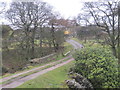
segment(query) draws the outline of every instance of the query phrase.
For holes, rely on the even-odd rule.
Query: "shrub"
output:
[[[73,69],[75,72],[79,73],[88,79],[93,85],[93,87],[98,88],[118,88],[116,87],[120,86],[118,82],[118,59],[115,58],[110,51],[103,48],[97,48],[99,47],[95,48],[96,47],[92,48],[85,48],[79,51],[75,51],[77,52],[73,55],[76,61],[75,65]]]

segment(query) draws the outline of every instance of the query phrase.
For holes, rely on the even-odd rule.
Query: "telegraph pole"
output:
[[[118,82],[120,82],[120,2],[118,2]]]
[[[118,57],[119,61],[118,64],[120,64],[120,2],[118,2]]]

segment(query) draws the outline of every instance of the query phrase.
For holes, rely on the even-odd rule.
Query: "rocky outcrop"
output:
[[[70,73],[68,74],[71,79],[72,80],[67,80],[65,81],[67,85],[70,89],[74,89],[75,90],[75,89],[84,90],[88,89],[93,90],[93,86],[92,85],[86,78],[81,75],[77,73]]]

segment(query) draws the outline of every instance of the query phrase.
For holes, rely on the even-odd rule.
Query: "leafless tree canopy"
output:
[[[102,30],[107,33],[109,37],[107,38],[106,38],[108,42],[109,40],[109,45],[110,45],[113,51],[113,53],[116,57],[118,55],[116,50],[118,42],[119,35],[118,30],[119,32],[118,28],[119,24],[118,26],[118,2],[110,1],[106,1],[104,2],[85,2],[84,4],[84,8],[83,8],[85,12],[84,14],[80,14],[78,17],[79,20],[83,20],[87,23],[90,24],[94,24],[101,28],[101,30]]]

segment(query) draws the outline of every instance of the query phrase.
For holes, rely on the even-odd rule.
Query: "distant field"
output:
[[[89,47],[93,46],[98,47],[110,48],[106,43],[104,46],[99,43],[95,40],[88,40],[85,42],[82,40],[77,39],[79,38],[71,38],[71,39],[76,41],[82,44],[83,45],[85,46],[83,47]],[[102,39],[101,42],[103,42]]]

